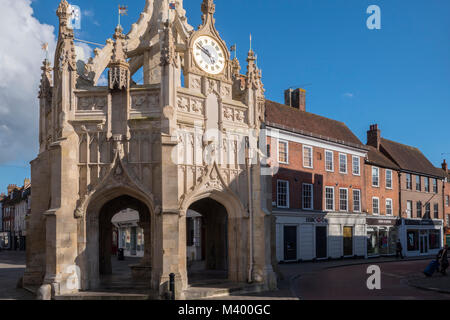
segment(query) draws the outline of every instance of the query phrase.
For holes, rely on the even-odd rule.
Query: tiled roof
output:
[[[443,173],[442,169],[436,168],[423,154],[419,149],[382,138],[381,139],[381,149],[387,153],[392,160],[402,169],[408,171],[415,172],[438,177],[443,177]]]
[[[367,159],[367,163],[372,164],[379,166],[396,170],[400,169],[399,168],[395,163],[388,158],[381,152],[374,147],[372,146],[367,146],[369,149]]]
[[[294,131],[303,133],[327,140],[331,140],[335,142],[354,146],[360,148],[367,149],[361,142],[344,123],[290,107],[279,103],[268,100],[266,100],[266,121],[267,125],[276,127],[282,129],[291,129]]]

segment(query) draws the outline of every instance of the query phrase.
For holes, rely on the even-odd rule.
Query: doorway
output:
[[[197,201],[190,206],[186,215],[186,251],[187,265],[188,283],[191,284],[228,278],[229,249],[228,236],[228,215],[225,207],[218,202],[210,198],[206,198]]]
[[[427,254],[428,252],[428,231],[424,230],[421,230],[420,233],[419,244],[420,242],[420,254]]]
[[[284,260],[287,261],[296,261],[297,259],[297,226],[284,226]]]
[[[323,226],[317,227],[316,228],[316,258],[318,259],[322,259],[327,258],[327,227]]]
[[[353,256],[353,227],[351,227],[345,226],[343,229],[343,255],[346,256]]]

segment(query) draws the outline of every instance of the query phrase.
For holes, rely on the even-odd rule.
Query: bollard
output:
[[[175,275],[174,273],[170,273],[169,276],[169,290],[171,294],[170,296],[170,300],[175,300]]]

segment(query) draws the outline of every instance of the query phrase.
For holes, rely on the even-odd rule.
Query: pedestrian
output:
[[[405,259],[404,258],[402,251],[403,251],[402,245],[400,239],[398,239],[396,245],[396,258],[398,258],[400,256],[401,259]]]
[[[446,270],[449,266],[448,257],[448,245],[446,244],[443,249],[440,250],[437,256],[437,259],[440,265],[440,272],[444,275],[446,275]]]

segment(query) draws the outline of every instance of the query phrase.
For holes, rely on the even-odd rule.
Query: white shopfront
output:
[[[404,255],[407,256],[436,255],[443,246],[443,220],[413,219],[402,219],[399,229],[399,234],[401,241]]]
[[[283,211],[273,210],[276,217],[276,252],[277,260],[285,262],[304,261],[318,260],[331,258],[332,259],[357,256],[366,257],[366,238],[365,215],[357,214],[336,213],[293,211]]]
[[[328,221],[328,243],[329,247],[328,252],[329,257],[333,259],[337,258],[366,257],[366,215],[362,214],[345,213],[337,212],[329,212],[326,217]]]
[[[320,212],[316,213],[310,212],[285,210],[281,211],[275,210],[273,212],[276,217],[276,252],[277,260],[285,262],[306,261],[310,261],[316,259],[324,259],[328,258],[328,243],[327,239],[328,229],[328,224],[325,218],[325,213]]]

